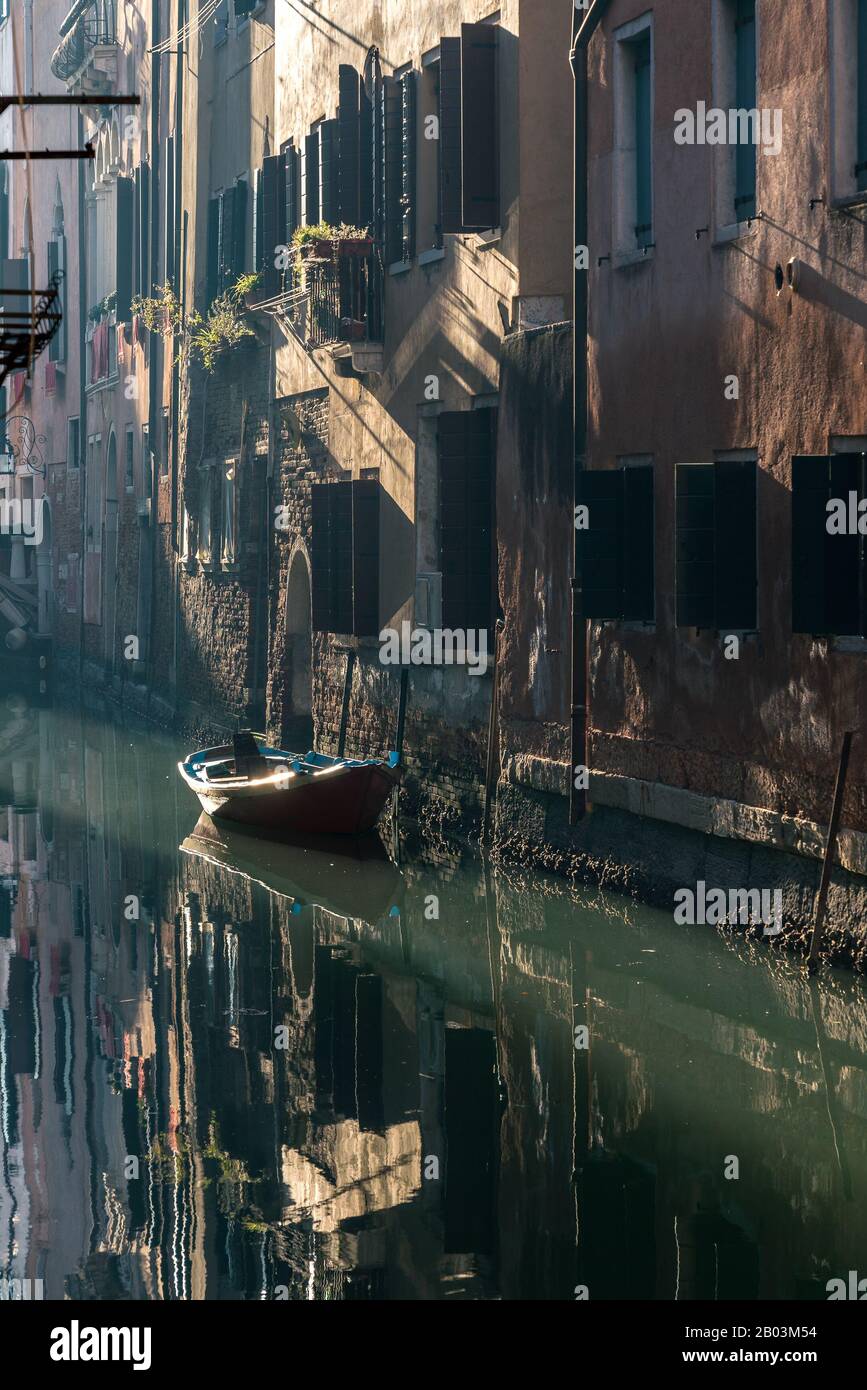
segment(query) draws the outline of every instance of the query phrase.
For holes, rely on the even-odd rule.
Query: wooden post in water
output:
[[[337,753],[338,758],[344,758],[351,686],[356,654],[354,650],[348,650],[347,655],[341,712],[341,717]]]
[[[844,796],[853,731],[845,731],[842,740],[835,788],[819,887],[816,900],[813,929],[808,961],[808,974],[813,975],[818,969],[818,957],[829,886]]]

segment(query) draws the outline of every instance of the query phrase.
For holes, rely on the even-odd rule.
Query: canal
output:
[[[20,697],[3,697],[0,743],[0,1278],[41,1280],[46,1299],[576,1299],[827,1299],[826,1281],[867,1269],[867,1009],[863,984],[841,972],[808,982],[794,960],[705,926],[688,927],[617,896],[494,865],[444,840],[403,846],[397,864],[378,844],[351,848],[275,846],[209,823],[177,776],[178,739],[63,710],[30,709]]]

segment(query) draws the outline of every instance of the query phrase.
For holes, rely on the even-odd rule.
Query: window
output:
[[[197,559],[204,566],[210,565],[212,561],[213,546],[212,529],[212,511],[213,467],[204,465],[200,473]]]
[[[757,110],[757,53],[755,0],[715,0],[713,12],[713,46],[714,58],[713,105],[727,112],[746,113],[737,117],[737,142],[713,145],[715,206],[715,218],[718,230],[747,222],[756,215],[756,198],[757,142],[761,132],[760,116]]]
[[[829,0],[830,32],[830,66],[832,153],[832,191],[835,199],[849,199],[867,191],[867,0]]]
[[[442,227],[440,138],[428,139],[425,132],[431,128],[428,123],[431,117],[439,122],[440,96],[440,72],[439,49],[433,55],[422,58],[422,70],[418,84],[418,161],[416,199],[417,206],[416,225],[417,244],[422,255],[428,251],[441,249],[443,244]]]
[[[320,176],[319,127],[314,127],[305,138],[304,143],[302,178],[302,201],[301,220],[303,225],[315,225],[320,221],[319,202]]]
[[[237,460],[228,460],[222,466],[222,536],[221,563],[225,566],[231,566],[236,563],[237,553]]]
[[[168,409],[164,408],[160,420],[160,438],[159,469],[161,477],[167,477],[169,473],[170,457],[170,426]]]
[[[358,227],[361,217],[360,153],[361,133],[361,89],[359,73],[350,65],[342,63],[339,67],[338,124],[338,184],[339,222]],[[369,164],[363,172],[366,179],[369,175]]]
[[[80,438],[79,417],[70,417],[67,422],[67,470],[77,470],[80,465]]]
[[[442,573],[442,620],[444,628],[490,630],[493,622],[494,589],[494,467],[497,412],[491,408],[463,412],[444,412],[438,416],[439,516],[440,569]]]
[[[133,427],[128,427],[125,434],[124,459],[124,484],[127,492],[133,492],[135,483],[134,472],[134,438]]]
[[[58,290],[62,320],[56,332],[49,343],[48,355],[49,361],[59,363],[66,361],[67,328],[67,309],[68,297],[66,243],[61,212],[60,223],[56,225],[52,239],[47,242],[47,273],[49,285],[54,275],[59,275]]]
[[[587,509],[581,526],[576,519],[576,563],[581,573],[585,616],[592,619],[649,622],[654,621],[654,471],[652,461],[646,456],[639,456],[641,461],[611,469],[585,471],[578,475],[577,504]]]
[[[142,428],[142,449],[141,458],[142,480],[142,493],[149,493],[152,485],[152,470],[153,462],[150,450],[149,435],[149,425],[145,424]]]
[[[795,456],[792,461],[792,628],[795,633],[867,636],[867,537],[859,533],[859,505],[867,495],[867,455],[861,452],[839,453],[828,456]]]
[[[650,249],[653,244],[653,155],[652,151],[653,107],[652,31],[649,15],[618,29],[615,35],[614,60],[615,124],[615,149],[614,218],[617,255],[627,256]]]
[[[246,267],[246,242],[248,185],[246,179],[238,178],[233,187],[225,189],[210,199],[208,207],[206,305],[210,305],[215,298],[233,285]]]
[[[444,233],[492,229],[500,224],[499,188],[498,35],[498,26],[490,24],[462,24],[460,38],[442,38],[440,45],[440,105],[439,120],[442,226]]]
[[[753,631],[757,625],[757,463],[755,458],[728,458],[709,463],[676,464],[676,624],[723,631]]]
[[[335,483],[314,484],[311,489],[312,515],[312,624],[315,631],[349,633],[359,636],[376,636],[379,631],[379,552],[380,484],[373,480],[348,480]]]
[[[229,6],[229,0],[219,0],[214,14],[214,45],[218,46],[226,42],[228,34]]]

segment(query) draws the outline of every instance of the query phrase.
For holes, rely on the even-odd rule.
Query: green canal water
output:
[[[68,711],[37,710],[3,697],[0,771],[0,1278],[40,1280],[46,1299],[573,1299],[584,1288],[591,1299],[825,1299],[828,1279],[867,1274],[867,1009],[863,984],[841,973],[808,983],[794,962],[707,927],[685,927],[623,898],[496,866],[444,841],[402,847],[397,864],[378,843],[346,847],[273,845],[209,823],[176,774],[179,740]]]

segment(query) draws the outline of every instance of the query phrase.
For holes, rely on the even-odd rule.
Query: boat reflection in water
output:
[[[16,734],[0,744],[0,1160],[0,1278],[42,1279],[47,1299],[571,1298],[585,1285],[591,1299],[825,1298],[827,1280],[867,1267],[867,1009],[861,982],[828,972],[809,983],[791,960],[600,892],[578,894],[562,882],[484,866],[468,851],[442,840],[403,846],[399,869],[377,844],[276,846],[193,816],[175,769],[180,749],[170,738],[47,711],[16,713]]]

